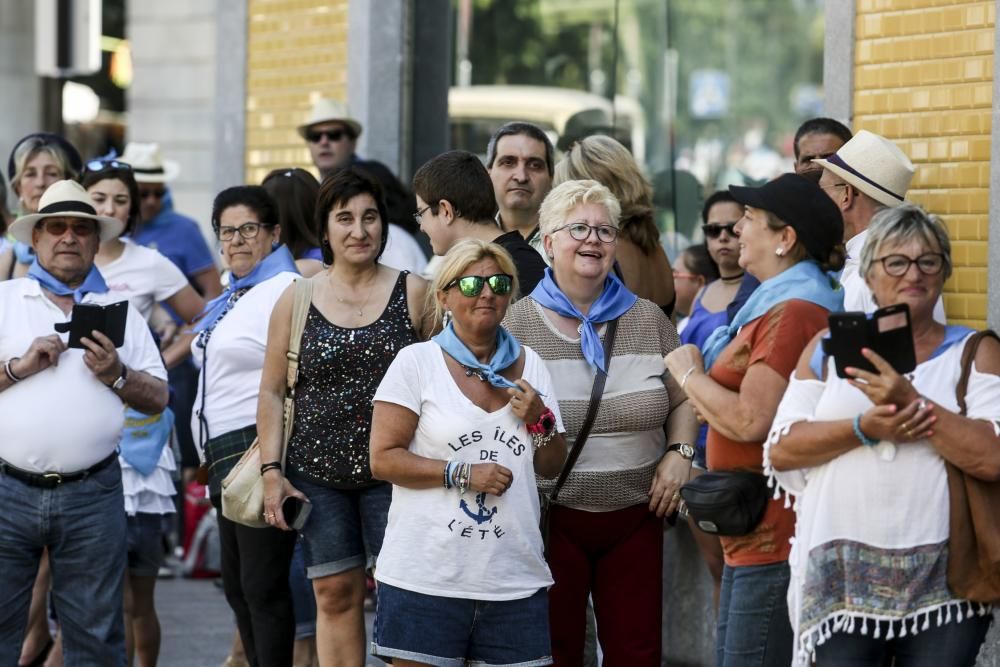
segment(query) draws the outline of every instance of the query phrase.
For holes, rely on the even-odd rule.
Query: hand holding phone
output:
[[[899,374],[911,373],[916,367],[916,359],[908,307],[906,303],[891,305],[876,311],[869,316],[862,312],[833,313],[829,317],[830,336],[823,344],[825,353],[834,357],[837,375],[842,378],[851,379],[845,370],[851,367],[878,374],[878,369],[861,352],[865,349],[870,349],[883,359]]]
[[[293,530],[301,530],[305,523],[311,511],[311,503],[295,496],[287,496],[282,503],[281,507],[284,520],[286,524]]]

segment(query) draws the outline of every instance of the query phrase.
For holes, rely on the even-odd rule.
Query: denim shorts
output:
[[[293,486],[304,493],[312,504],[312,510],[300,533],[302,538],[307,576],[312,579],[333,575],[358,567],[373,568],[382,545],[393,487],[386,483],[362,489],[341,490],[310,482],[292,472],[288,477]]]
[[[441,667],[533,667],[553,664],[549,634],[547,590],[541,589],[528,598],[506,601],[483,601],[427,595],[398,588],[379,581],[371,654],[382,659],[398,658]]]
[[[169,531],[171,517],[167,515],[143,513],[139,513],[127,517],[127,535],[128,563],[129,573],[134,576],[156,577],[164,560],[164,537]]]

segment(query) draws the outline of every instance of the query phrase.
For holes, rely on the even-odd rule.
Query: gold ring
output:
[[[680,496],[679,492],[675,492],[672,497],[672,500],[676,500],[680,498]]]

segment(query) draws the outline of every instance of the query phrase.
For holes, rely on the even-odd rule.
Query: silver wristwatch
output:
[[[693,460],[695,453],[695,449],[691,444],[684,442],[674,443],[668,446],[667,452],[677,451],[685,460]]]
[[[121,374],[109,387],[116,392],[120,390],[125,386],[127,379],[128,371],[127,366],[123,363],[122,365]]]

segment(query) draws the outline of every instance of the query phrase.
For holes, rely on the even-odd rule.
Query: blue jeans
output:
[[[892,663],[897,667],[937,667],[945,664],[951,667],[973,667],[992,620],[992,613],[984,616],[974,615],[960,623],[953,622],[938,626],[933,623],[927,630],[890,640],[884,638],[876,639],[869,635],[834,633],[830,638],[816,648],[816,665],[820,667],[828,665],[842,665],[850,667],[879,666]]]
[[[298,640],[316,636],[316,623],[317,613],[314,589],[306,574],[303,543],[301,539],[297,539],[294,550],[289,573],[289,584],[291,592],[295,623],[295,639]]]
[[[123,576],[126,570],[126,524],[120,467],[117,460],[86,479],[66,483],[53,489],[30,486],[5,474],[0,474],[0,612],[0,665],[16,665],[24,635],[32,589],[43,549],[48,547],[52,576],[52,599],[62,630],[65,664],[77,667],[112,667],[125,664],[123,613]]]
[[[790,572],[787,562],[757,566],[724,567],[721,585],[717,634],[717,667],[786,667],[791,663],[793,652],[793,635],[790,623],[786,598],[789,584]]]

